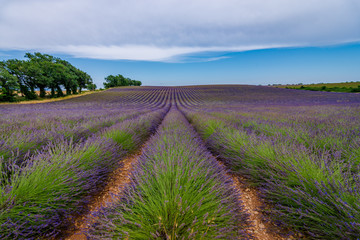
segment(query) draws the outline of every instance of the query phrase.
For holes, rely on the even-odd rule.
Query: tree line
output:
[[[91,77],[85,72],[75,67],[67,61],[47,54],[42,54],[38,52],[33,54],[29,53],[25,54],[25,60],[11,59],[0,62],[0,101],[14,101],[19,93],[27,99],[35,99],[39,97],[45,98],[47,90],[50,90],[50,97],[59,97],[64,96],[63,89],[65,89],[67,95],[81,93],[82,89],[86,88],[90,90],[95,90],[96,86],[93,82]],[[35,89],[39,89],[39,94],[36,93]]]
[[[137,80],[133,80],[129,78],[125,78],[123,75],[119,74],[115,76],[114,75],[110,75],[105,78],[105,82],[103,84],[106,89],[108,88],[122,86],[141,86],[142,82]]]

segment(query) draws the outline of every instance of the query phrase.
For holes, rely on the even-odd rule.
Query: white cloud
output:
[[[103,46],[81,45],[76,46],[72,45],[67,46],[62,46],[54,47],[48,51],[56,53],[63,53],[65,52],[79,58],[86,58],[110,60],[122,59],[133,60],[158,61],[174,62],[182,61],[183,55],[202,52],[221,52],[244,51],[249,50],[282,47],[287,47],[278,45],[257,46],[253,45],[249,46],[227,47],[163,47],[140,45],[111,46]],[[204,61],[214,61],[225,57],[209,57],[204,59]],[[49,48],[44,48],[43,51],[47,50]]]
[[[241,0],[145,0],[128,1],[122,0],[105,0],[101,1],[89,0],[14,0],[10,1],[0,0],[0,49],[14,49],[41,50],[49,52],[59,52],[87,58],[168,61],[179,55],[203,51],[235,51],[282,46],[308,46],[334,44],[360,40],[360,1],[356,0]]]

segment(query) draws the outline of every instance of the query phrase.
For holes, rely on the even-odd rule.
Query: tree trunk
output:
[[[60,97],[64,96],[64,95],[61,88],[60,87],[60,86],[55,87],[57,88],[57,97]]]
[[[26,96],[27,88],[27,87],[21,84],[19,84],[20,86],[20,92],[22,97]]]
[[[77,87],[75,86],[73,86],[71,90],[72,90],[72,94],[77,94]]]
[[[9,97],[13,96],[12,95],[12,93],[9,87],[7,86],[6,85],[3,89],[3,92],[2,93]]]
[[[46,94],[45,87],[39,87],[40,91],[40,96],[41,98],[45,98]]]
[[[55,96],[55,88],[53,87],[51,87],[51,98],[54,98]]]

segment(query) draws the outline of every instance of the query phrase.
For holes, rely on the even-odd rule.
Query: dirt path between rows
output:
[[[136,153],[122,160],[123,166],[117,169],[111,174],[109,182],[104,189],[89,206],[89,212],[88,214],[77,219],[75,223],[76,231],[69,236],[64,239],[66,240],[87,240],[86,233],[88,229],[96,220],[94,213],[103,207],[107,207],[109,206],[118,200],[124,188],[130,181],[130,175],[138,159],[142,152],[143,146]],[[243,203],[244,209],[248,215],[252,225],[247,226],[246,230],[248,234],[254,237],[254,239],[261,240],[282,240],[299,239],[291,235],[283,238],[284,230],[276,226],[269,220],[267,216],[263,215],[260,209],[263,205],[263,202],[255,189],[248,186],[245,179],[229,174],[233,181],[235,188],[239,190],[240,194],[240,201]],[[222,162],[218,162],[222,165]]]
[[[251,239],[258,240],[286,240],[299,239],[300,235],[296,235],[296,236],[287,229],[284,229],[277,226],[270,220],[268,216],[264,215],[261,210],[265,204],[263,200],[259,195],[257,189],[250,187],[245,178],[242,178],[234,174],[228,173],[226,174],[232,179],[234,184],[234,188],[239,192],[239,202],[241,202],[244,208],[245,213],[248,213],[250,225],[245,226],[245,230],[248,235],[252,237]],[[213,155],[219,164],[223,166],[226,170],[227,168],[222,161]],[[190,124],[196,133],[197,132],[195,127],[191,124]],[[201,140],[201,136],[199,133],[199,137]],[[205,143],[202,144],[206,147]]]
[[[110,175],[106,185],[103,190],[101,190],[99,194],[95,196],[92,202],[88,206],[87,204],[88,213],[82,216],[79,216],[74,222],[74,226],[75,230],[70,231],[66,233],[65,237],[60,239],[71,240],[87,240],[87,234],[91,226],[96,222],[98,218],[96,213],[102,208],[108,207],[120,200],[121,194],[127,185],[131,180],[131,174],[136,166],[136,163],[151,139],[153,135],[153,133],[145,142],[144,144],[140,146],[138,150],[134,153],[125,158],[120,160],[121,166],[112,172]],[[163,117],[162,121],[166,117],[167,113]],[[158,126],[162,125],[160,123]]]
[[[233,180],[235,188],[240,192],[239,199],[242,202],[245,212],[249,215],[250,225],[246,226],[245,231],[256,240],[281,240],[302,239],[302,234],[292,234],[289,230],[278,227],[267,216],[262,213],[264,202],[260,196],[256,188],[250,187],[245,178],[242,178],[233,174],[227,174]],[[75,222],[76,231],[72,232],[65,240],[88,240],[86,233],[88,229],[97,219],[94,215],[100,208],[109,206],[115,202],[118,201],[124,188],[130,181],[130,177],[136,163],[142,153],[142,151],[146,145],[146,142],[137,152],[122,160],[121,161],[123,166],[117,169],[111,174],[107,185],[101,193],[96,196],[94,200],[89,206],[89,212],[87,215],[79,217]],[[221,160],[217,159],[217,160],[220,165],[224,165]]]
[[[278,227],[266,216],[262,213],[261,209],[264,205],[264,201],[260,198],[256,188],[250,187],[245,178],[241,178],[234,174],[226,173],[232,180],[234,184],[234,188],[239,191],[239,202],[242,203],[245,213],[248,213],[250,225],[246,226],[245,230],[248,235],[254,237],[251,239],[258,240],[284,240],[297,239],[290,235],[287,230],[282,229]],[[225,167],[222,161],[216,158],[219,164]],[[289,236],[283,238],[283,235],[289,235]]]
[[[107,207],[119,200],[121,193],[126,185],[130,182],[131,173],[135,166],[138,159],[142,152],[143,146],[137,152],[122,160],[121,161],[123,166],[115,170],[110,176],[108,183],[104,189],[99,195],[95,197],[94,201],[88,206],[89,210],[88,214],[84,216],[79,217],[75,222],[76,231],[70,234],[70,236],[66,237],[65,240],[87,240],[86,233],[88,229],[97,219],[94,215],[100,208]]]
[[[244,209],[249,216],[249,220],[251,221],[251,225],[246,228],[247,233],[251,235],[256,239],[261,240],[283,240],[298,239],[286,229],[282,229],[277,226],[270,220],[268,216],[264,215],[261,210],[264,205],[264,201],[260,198],[256,189],[252,187],[248,186],[245,178],[240,178],[234,175],[230,175],[234,182],[235,187],[240,191],[240,199],[243,203]]]

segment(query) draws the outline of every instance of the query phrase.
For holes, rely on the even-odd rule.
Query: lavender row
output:
[[[291,140],[312,149],[316,152],[332,151],[333,153],[346,155],[346,152],[351,151],[352,147],[360,140],[360,116],[358,107],[349,107],[345,109],[343,107],[323,106],[321,108],[311,107],[304,107],[300,109],[288,109],[283,107],[271,108],[271,113],[268,109],[260,111],[257,109],[249,111],[240,111],[236,113],[230,113],[218,112],[210,113],[212,116],[219,117],[238,128],[241,128],[250,132],[255,132],[259,135],[263,134],[267,136],[272,137],[278,141],[282,138],[284,141]],[[291,110],[291,115],[288,114]]]
[[[235,128],[226,124],[222,121],[199,114],[192,114],[188,112],[188,117],[207,141],[209,147],[221,157],[233,172],[243,176],[247,176],[253,183],[257,183],[264,196],[274,206],[270,213],[284,224],[301,230],[314,238],[327,239],[339,238],[344,239],[355,239],[359,234],[360,219],[358,215],[360,208],[359,204],[360,188],[357,169],[356,174],[352,173],[353,164],[343,161],[340,157],[329,154],[315,154],[307,148],[284,141],[255,134],[240,128]]]
[[[94,134],[104,128],[112,125],[116,123],[149,111],[148,109],[141,112],[135,112],[112,113],[104,115],[92,116],[84,120],[83,117],[72,117],[69,112],[65,118],[64,116],[60,119],[56,119],[56,117],[50,117],[27,119],[27,123],[20,127],[14,124],[14,130],[9,127],[4,132],[1,137],[1,146],[4,148],[9,149],[13,152],[18,152],[22,156],[29,152],[33,151],[45,144],[56,139],[63,138],[67,139],[71,138],[75,141],[82,139]],[[6,158],[10,152],[0,150],[0,154]]]
[[[30,158],[23,167],[13,174],[11,180],[2,179],[4,183],[1,189],[0,209],[0,238],[23,239],[36,239],[40,237],[53,237],[59,234],[73,222],[72,217],[83,212],[86,205],[105,182],[108,175],[113,169],[119,167],[119,160],[143,142],[160,122],[168,108],[164,108],[152,113],[117,124],[103,132],[97,137],[91,137],[86,141],[75,144],[67,140],[61,141],[56,144],[51,143],[38,154]]]
[[[144,113],[139,112],[137,113],[129,113],[128,115],[103,117],[95,119],[90,122],[82,123],[80,127],[77,125],[71,128],[56,127],[56,123],[53,124],[53,129],[44,129],[18,133],[14,133],[7,138],[4,138],[0,143],[0,163],[2,170],[0,173],[2,179],[11,179],[11,175],[15,173],[14,169],[22,167],[23,163],[29,159],[33,155],[37,155],[39,150],[43,151],[50,145],[60,144],[65,141],[71,141],[72,145],[80,141],[85,141],[85,139],[91,136],[99,135],[97,132],[110,127],[110,126],[129,118],[133,118]]]
[[[0,226],[1,238],[29,239],[47,236],[54,236],[60,233],[64,227],[68,226],[74,213],[81,213],[91,197],[104,182],[108,173],[118,166],[119,159],[129,152],[137,148],[154,129],[166,111],[169,92],[163,92],[162,96],[155,98],[157,102],[147,105],[135,104],[129,107],[121,107],[122,98],[117,94],[95,94],[91,97],[86,96],[71,100],[51,104],[19,106],[11,110],[7,107],[0,108],[1,121],[2,127],[6,130],[14,119],[15,128],[25,135],[33,132],[37,134],[41,133],[46,136],[52,133],[56,134],[51,140],[33,147],[38,153],[30,157],[21,165],[12,160],[4,167],[4,158],[2,158],[0,166],[1,197],[0,210]],[[92,136],[86,140],[76,143],[75,139],[81,138],[80,133],[85,127]],[[56,124],[70,126],[69,137],[61,136],[61,127]],[[16,152],[4,143],[2,147],[12,154]],[[125,117],[132,117],[127,121],[116,124]],[[19,144],[14,141],[7,141],[19,148]],[[143,116],[135,117],[147,112],[153,112]],[[32,141],[23,141],[28,145]],[[34,136],[40,138],[45,136]]]
[[[94,225],[90,238],[95,239],[121,239],[125,238],[138,239],[237,239],[245,236],[242,230],[246,223],[246,218],[241,212],[241,206],[238,194],[235,189],[232,180],[226,175],[226,171],[207,150],[197,135],[179,111],[173,108],[165,118],[158,131],[152,138],[141,156],[131,177],[131,182],[125,189],[120,202],[100,213],[100,222]]]
[[[273,206],[270,212],[273,217],[286,225],[305,232],[312,239],[357,239],[360,234],[359,202],[360,198],[359,169],[359,160],[358,155],[360,147],[358,141],[358,129],[355,122],[359,122],[358,111],[360,105],[341,105],[336,102],[332,105],[300,106],[300,99],[294,98],[290,101],[298,101],[299,106],[291,112],[302,111],[301,115],[289,114],[291,108],[296,106],[277,105],[267,106],[265,102],[254,105],[238,103],[229,99],[223,98],[224,102],[229,101],[229,106],[206,103],[201,108],[191,112],[190,104],[181,105],[182,109],[206,140],[209,147],[223,159],[226,164],[234,172],[240,175],[247,176],[252,183],[256,183],[264,196]],[[294,137],[303,138],[302,134],[309,134],[311,139],[304,139],[315,144],[306,144],[300,141],[294,141]],[[319,140],[328,141],[330,146],[324,150],[324,146],[318,143]],[[295,128],[296,124],[300,124],[299,129]],[[336,115],[336,120],[330,117]],[[340,129],[333,129],[334,125]]]
[[[163,92],[159,97],[154,93],[151,95],[156,95],[156,101],[152,107],[144,106],[138,103],[138,108],[129,107],[121,108],[120,104],[123,100],[119,94],[115,92],[115,94],[99,93],[82,97],[76,100],[68,100],[61,103],[58,102],[50,104],[34,105],[17,105],[10,109],[7,105],[0,108],[1,119],[0,120],[0,165],[2,165],[3,173],[1,173],[9,178],[13,171],[15,162],[20,167],[23,162],[41,148],[51,142],[55,143],[61,140],[70,140],[74,143],[81,141],[105,128],[129,118],[164,107],[167,103],[168,92]],[[112,99],[117,100],[112,103],[108,103]],[[86,100],[82,99],[86,97]]]

